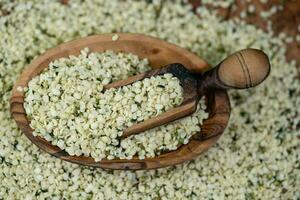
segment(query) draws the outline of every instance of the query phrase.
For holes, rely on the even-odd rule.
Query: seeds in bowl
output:
[[[50,63],[48,68],[30,81],[26,90],[24,107],[30,121],[30,125],[34,130],[33,135],[42,137],[72,155],[81,156],[79,155],[92,156],[97,162],[104,158],[111,159],[115,158],[130,159],[136,154],[141,159],[148,157],[152,157],[168,150],[174,150],[182,144],[186,144],[191,136],[201,130],[199,126],[208,115],[205,111],[206,106],[203,98],[199,103],[197,112],[193,115],[164,126],[145,131],[140,135],[132,136],[123,140],[119,139],[125,129],[133,125],[161,114],[181,104],[183,99],[183,91],[179,79],[168,73],[163,75],[150,77],[126,86],[104,90],[104,85],[150,69],[147,59],[139,59],[136,55],[106,51],[102,53],[94,53],[84,48],[79,56],[71,56],[67,58],[61,58]]]

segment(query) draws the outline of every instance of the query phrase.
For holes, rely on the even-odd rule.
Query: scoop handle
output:
[[[232,89],[244,89],[256,86],[262,82],[266,79],[270,72],[270,63],[267,55],[263,51],[256,49],[252,49],[248,48],[234,53],[225,59],[213,69],[204,73],[201,82],[199,83],[201,91],[211,88]]]

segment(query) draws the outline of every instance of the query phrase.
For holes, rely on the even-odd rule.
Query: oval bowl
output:
[[[92,157],[80,156],[72,156],[63,150],[47,141],[41,137],[32,135],[33,129],[29,126],[30,122],[27,117],[23,104],[24,100],[24,92],[17,91],[17,87],[25,87],[32,78],[40,74],[48,66],[50,62],[59,58],[71,55],[79,55],[81,49],[88,47],[91,52],[102,52],[106,50],[112,50],[118,52],[132,53],[137,55],[141,58],[147,58],[152,68],[159,68],[171,63],[181,63],[190,70],[194,72],[200,73],[207,70],[209,66],[204,60],[183,48],[159,39],[141,34],[118,33],[119,38],[116,42],[111,39],[114,34],[104,34],[91,36],[75,40],[61,44],[47,51],[32,61],[24,70],[14,86],[10,102],[10,107],[12,115],[18,126],[29,139],[40,148],[50,154],[63,160],[83,165],[108,169],[138,170],[153,169],[165,167],[182,163],[193,159],[210,148],[220,137],[227,125],[230,114],[230,104],[226,90],[212,90],[205,94],[209,113],[208,119],[204,120],[201,130],[191,137],[188,144],[182,145],[176,150],[163,153],[158,156],[141,160],[136,157],[130,160],[122,159],[115,159],[112,160],[104,159],[96,163]]]

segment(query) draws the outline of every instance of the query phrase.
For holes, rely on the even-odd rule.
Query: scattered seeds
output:
[[[116,34],[112,36],[112,41],[115,41],[119,39],[119,36]]]
[[[143,199],[296,199],[300,197],[299,187],[300,183],[299,158],[300,91],[298,73],[295,62],[287,62],[285,58],[286,50],[282,39],[239,21],[222,21],[214,12],[203,7],[198,8],[200,19],[191,10],[191,6],[177,1],[139,1],[95,0],[91,1],[71,0],[66,7],[57,1],[41,0],[29,1],[19,0],[17,1],[3,1],[5,9],[10,11],[10,15],[0,16],[0,99],[0,199]],[[36,147],[23,135],[10,115],[9,102],[12,87],[22,71],[32,59],[52,47],[62,42],[89,35],[110,32],[127,32],[142,33],[160,38],[186,48],[205,59],[213,66],[232,52],[248,47],[259,48],[269,55],[272,67],[271,74],[265,82],[256,88],[245,91],[229,91],[232,106],[230,122],[222,137],[209,151],[193,161],[176,166],[158,170],[142,171],[110,171],[85,167],[66,162],[49,155]],[[129,73],[120,73],[119,79],[133,75]],[[180,135],[184,135],[185,131],[180,131]],[[154,137],[149,140],[158,139]]]

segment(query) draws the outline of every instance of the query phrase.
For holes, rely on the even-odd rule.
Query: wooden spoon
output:
[[[197,105],[200,98],[204,94],[206,90],[214,88],[225,89],[244,89],[256,86],[266,79],[270,71],[270,64],[267,55],[262,51],[255,49],[245,49],[232,54],[215,67],[209,71],[205,72],[203,75],[199,74],[195,74],[190,71],[181,64],[176,63],[165,66],[164,68],[152,70],[148,72],[131,77],[127,79],[115,82],[105,86],[106,89],[119,87],[131,84],[137,81],[141,81],[142,79],[152,77],[150,76],[162,75],[169,72],[179,79],[183,90],[184,99],[181,105],[153,118],[136,124],[124,130],[121,138],[125,138],[134,135],[138,134],[152,128],[163,125],[191,114],[196,111]]]
[[[244,74],[242,64],[238,64],[240,59],[227,59],[220,64],[217,68],[201,78],[201,75],[197,75],[197,83],[199,94],[202,93],[206,97],[209,116],[203,123],[201,127],[201,131],[196,133],[190,140],[188,144],[183,145],[174,151],[164,152],[156,157],[140,160],[136,156],[129,160],[121,159],[116,159],[110,160],[104,159],[96,163],[92,157],[82,156],[72,156],[63,150],[47,141],[41,137],[32,135],[33,131],[31,127],[24,108],[24,92],[19,89],[27,86],[29,81],[34,77],[40,74],[48,66],[51,61],[71,55],[78,55],[81,49],[87,47],[93,52],[102,52],[106,50],[112,50],[118,52],[133,53],[137,55],[141,58],[147,58],[152,68],[159,68],[162,66],[166,66],[171,63],[181,63],[191,72],[199,74],[209,69],[208,65],[204,60],[182,48],[159,39],[139,34],[118,33],[119,38],[116,42],[111,39],[114,34],[106,34],[91,36],[64,43],[49,50],[40,56],[33,60],[31,64],[25,69],[15,84],[12,93],[10,104],[12,116],[23,133],[35,144],[46,152],[63,160],[83,165],[111,169],[129,169],[133,170],[146,169],[154,169],[173,165],[188,161],[193,159],[210,148],[219,138],[223,132],[228,122],[230,113],[230,103],[226,91],[222,88],[235,87],[242,87],[252,86],[259,83],[259,80],[263,80],[262,76],[255,79],[251,70],[260,71],[261,65],[254,65],[248,68],[249,72]],[[249,50],[250,54],[244,59],[247,64],[252,63],[252,56],[257,57],[258,54],[263,58],[267,58],[264,54],[257,50]],[[252,79],[247,82],[246,78],[236,79],[236,77],[245,77],[245,74]],[[209,82],[210,77],[218,77],[215,82]],[[267,76],[269,69],[258,73]],[[231,66],[230,70],[221,66]],[[192,98],[193,106],[197,99]],[[234,82],[238,80],[244,80],[244,82]],[[191,90],[195,92],[196,85]]]

